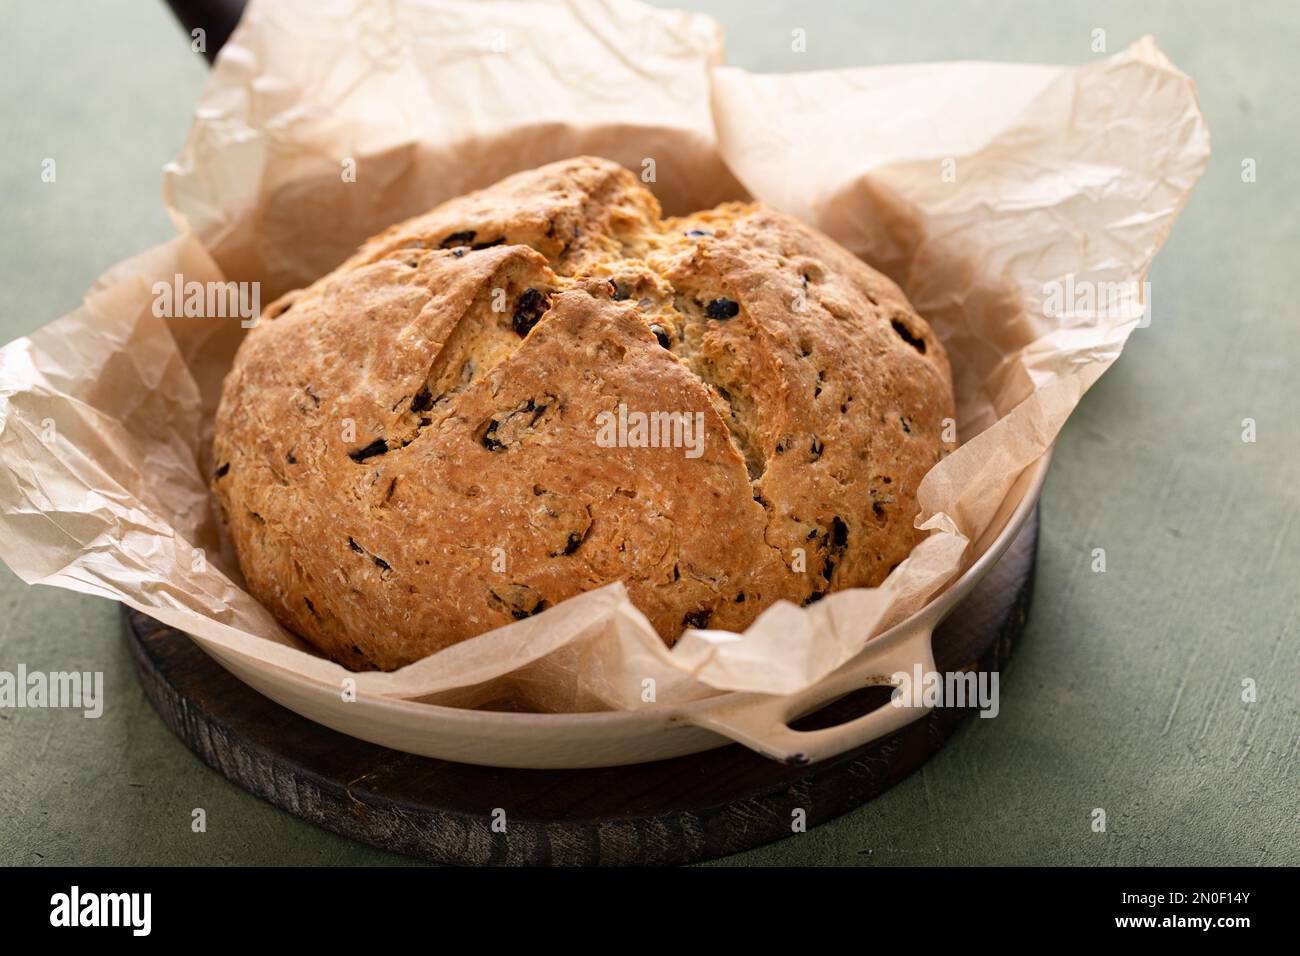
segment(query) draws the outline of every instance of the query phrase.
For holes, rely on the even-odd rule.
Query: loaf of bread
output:
[[[878,584],[918,541],[916,492],[923,475],[946,453],[954,400],[944,348],[895,285],[823,235],[760,204],[731,204],[677,219],[662,219],[657,202],[632,174],[606,159],[576,158],[519,174],[386,230],[328,276],[271,304],[243,342],[227,379],[216,422],[214,490],[249,589],[288,628],[349,669],[391,669],[617,580],[668,645],[688,627],[739,631],[779,598],[805,606],[834,590]]]

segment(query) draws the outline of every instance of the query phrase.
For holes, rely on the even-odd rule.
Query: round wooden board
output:
[[[532,771],[486,768],[409,755],[357,740],[310,722],[261,696],[226,672],[182,633],[126,609],[125,634],[142,688],[169,728],[207,764],[238,785],[286,811],[338,833],[392,851],[452,864],[681,864],[734,853],[790,836],[794,809],[803,808],[809,828],[868,801],[915,770],[939,748],[971,710],[942,709],[879,741],[811,766],[785,766],[734,744],[711,752],[635,766],[571,771]],[[1001,670],[1024,626],[1032,590],[1039,524],[1036,510],[1005,556],[936,632],[934,650],[939,671]],[[795,723],[801,730],[836,725],[888,700],[888,688],[870,688],[850,695]]]

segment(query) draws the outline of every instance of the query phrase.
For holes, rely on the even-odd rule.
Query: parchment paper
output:
[[[114,598],[230,652],[330,684],[354,676],[358,693],[412,697],[469,706],[508,697],[525,707],[554,710],[644,706],[643,681],[653,678],[659,704],[735,689],[787,694],[812,684],[856,654],[869,638],[923,605],[957,575],[1017,475],[1047,449],[1082,394],[1114,362],[1143,309],[1048,307],[1053,283],[1139,283],[1208,158],[1209,137],[1191,84],[1147,38],[1122,53],[1077,68],[956,63],[760,76],[722,65],[722,32],[711,19],[614,0],[520,3],[254,1],[207,82],[182,156],[165,171],[163,192],[179,236],[108,271],[76,311],[0,351],[0,556],[22,579]],[[237,318],[156,318],[155,281],[259,281],[263,304],[331,269],[369,235],[398,220],[515,171],[580,153],[607,156],[638,172],[655,160],[655,193],[671,214],[751,195],[812,223],[897,280],[944,341],[955,372],[962,446],[925,477],[918,525],[932,533],[880,588],[837,592],[805,610],[783,602],[767,610],[744,635],[692,630],[669,652],[616,583],[393,672],[352,675],[283,630],[248,593],[218,530],[207,488],[212,420],[223,376],[244,331]]]

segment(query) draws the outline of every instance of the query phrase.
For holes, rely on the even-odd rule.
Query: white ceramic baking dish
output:
[[[919,612],[871,641],[858,656],[811,688],[791,696],[728,693],[682,705],[667,705],[632,711],[573,714],[541,714],[479,711],[364,695],[351,702],[342,701],[337,685],[308,679],[198,640],[203,649],[245,683],[296,713],[345,734],[405,752],[473,764],[536,769],[604,767],[645,762],[705,751],[735,741],[775,759],[797,763],[813,762],[853,749],[922,717],[927,709],[886,705],[838,726],[810,731],[795,731],[788,724],[861,687],[891,683],[890,674],[934,671],[931,636],[935,628],[997,562],[1025,523],[1038,499],[1049,467],[1050,451],[1019,475],[983,538],[971,547],[976,559],[956,581]]]

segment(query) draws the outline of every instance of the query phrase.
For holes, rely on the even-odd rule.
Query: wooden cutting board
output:
[[[201,760],[233,782],[287,812],[338,833],[392,851],[452,864],[680,864],[726,855],[790,836],[801,819],[808,829],[862,804],[906,777],[937,751],[971,711],[944,708],[879,741],[811,766],[788,767],[733,744],[710,752],[630,767],[538,771],[486,768],[409,755],[357,740],[312,723],[264,697],[231,676],[182,633],[131,610],[124,611],[125,634],[141,686],[165,722]],[[1036,510],[1002,559],[936,632],[934,650],[939,671],[1002,670],[1024,625],[1032,589],[1039,523]],[[801,730],[834,725],[886,702],[889,688],[871,688],[852,694],[793,724]],[[1014,683],[1001,682],[1004,693],[1016,693]]]

